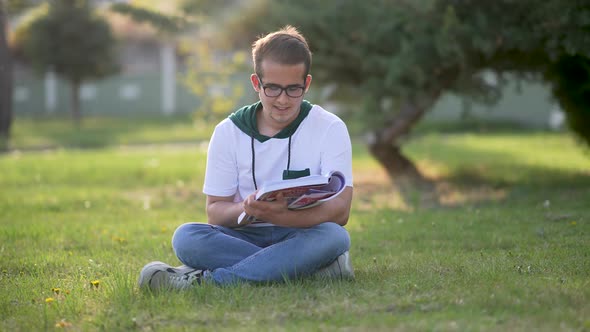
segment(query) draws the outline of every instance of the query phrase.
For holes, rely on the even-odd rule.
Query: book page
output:
[[[294,210],[308,208],[315,206],[333,198],[340,194],[345,189],[345,178],[341,172],[336,171],[327,176],[313,176],[297,179],[271,182],[269,185],[262,186],[267,190],[261,190],[257,195],[257,200],[272,201],[276,200],[277,195],[282,194],[288,205],[289,209]],[[237,223],[240,224],[253,221],[256,219],[243,213],[239,217]],[[269,188],[274,188],[274,190],[268,191]]]

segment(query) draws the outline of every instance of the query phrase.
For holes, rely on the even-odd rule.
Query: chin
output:
[[[275,121],[282,122],[289,122],[294,119],[296,118],[295,113],[291,110],[287,110],[289,111],[275,111],[272,117]]]
[[[295,118],[284,116],[276,116],[272,117],[275,122],[279,123],[286,124],[292,121]]]

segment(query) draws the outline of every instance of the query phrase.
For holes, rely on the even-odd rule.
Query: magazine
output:
[[[288,208],[292,210],[296,210],[309,208],[316,206],[337,196],[345,189],[345,177],[340,171],[333,171],[326,175],[313,175],[294,179],[275,181],[264,183],[256,196],[257,200],[274,201],[279,193],[282,193],[284,198],[287,200]],[[246,215],[244,211],[238,218],[238,225],[245,221],[249,223],[255,221],[255,217]]]

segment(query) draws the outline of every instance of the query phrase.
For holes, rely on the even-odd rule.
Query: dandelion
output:
[[[118,242],[121,243],[121,244],[126,242],[126,239],[122,237],[117,236],[113,236],[112,239],[114,242]]]
[[[575,221],[571,221],[570,224],[570,225],[574,226],[577,225],[577,222]]]
[[[45,299],[45,302],[48,304],[50,304],[54,302],[55,300],[54,298],[50,297],[49,297]]]
[[[60,328],[70,327],[72,324],[68,322],[64,319],[61,320],[55,324],[55,327]]]
[[[90,281],[90,283],[94,288],[98,288],[100,284],[100,280],[92,280],[94,281]]]

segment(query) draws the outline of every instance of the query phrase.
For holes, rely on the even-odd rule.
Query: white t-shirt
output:
[[[314,104],[308,114],[291,137],[291,147],[290,170],[295,171],[309,168],[311,175],[325,174],[335,170],[342,172],[346,178],[346,185],[352,187],[353,182],[352,171],[352,151],[350,138],[345,124],[339,117]],[[252,154],[251,137],[239,129],[230,119],[226,118],[216,126],[208,147],[207,165],[203,191],[206,195],[227,197],[234,196],[234,202],[240,202],[255,191],[252,173]],[[289,138],[272,138],[262,143],[254,138],[255,166],[255,175],[258,188],[262,187],[265,181],[282,180],[283,171],[287,169]]]

